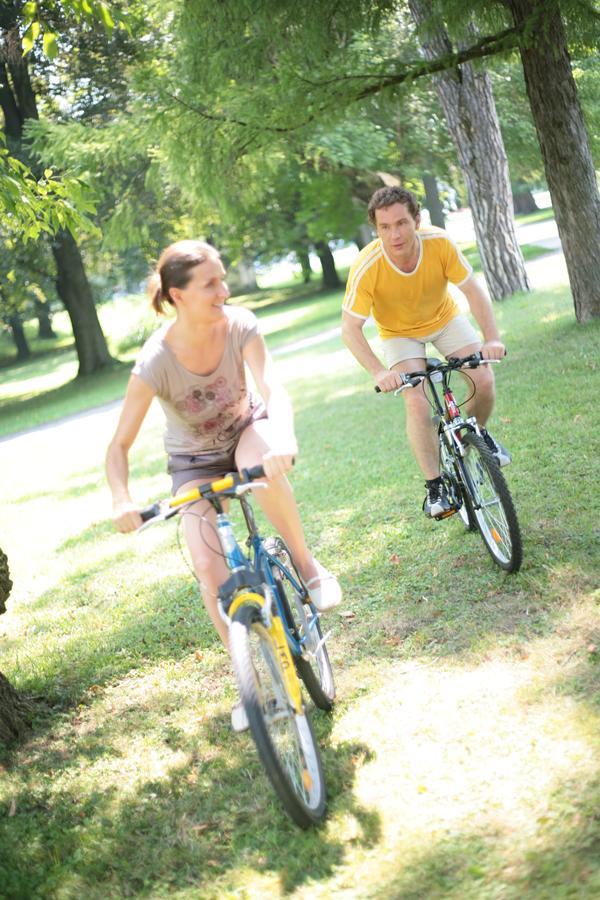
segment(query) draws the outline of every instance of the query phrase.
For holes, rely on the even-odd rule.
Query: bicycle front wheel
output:
[[[306,828],[321,820],[325,814],[326,794],[320,756],[309,718],[303,707],[301,714],[297,712],[288,696],[275,645],[261,618],[260,610],[249,604],[241,607],[235,615],[230,628],[230,650],[243,704],[247,714],[251,732],[264,768],[287,813],[301,827]]]
[[[297,671],[315,705],[322,710],[328,711],[332,709],[335,697],[335,687],[332,667],[317,613],[297,592],[286,571],[290,570],[299,584],[303,582],[294,566],[287,546],[281,537],[265,541],[265,548],[270,556],[277,558],[285,569],[281,569],[275,564],[271,563],[271,570],[277,589],[280,601],[288,626],[301,646],[302,652],[300,656],[293,655]]]
[[[465,470],[463,477],[465,492],[470,495],[470,502],[477,526],[483,540],[495,563],[508,572],[515,572],[520,568],[522,561],[522,545],[520,529],[515,509],[509,489],[497,461],[483,439],[477,434],[470,432],[461,436],[467,451],[462,462]]]

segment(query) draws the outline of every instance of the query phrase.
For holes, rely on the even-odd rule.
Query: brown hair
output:
[[[368,216],[371,223],[376,226],[375,210],[383,208],[386,208],[396,203],[400,203],[406,206],[415,221],[419,212],[420,206],[414,194],[407,189],[396,186],[385,186],[375,191],[370,200],[368,206]]]
[[[205,262],[210,254],[218,256],[217,250],[209,244],[198,240],[182,240],[171,245],[163,251],[157,263],[156,270],[149,280],[148,289],[152,306],[157,314],[165,314],[165,303],[173,305],[173,301],[170,295],[170,289],[174,287],[179,288],[184,288],[191,278],[193,268]]]

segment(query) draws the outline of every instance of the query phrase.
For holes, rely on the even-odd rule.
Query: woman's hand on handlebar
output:
[[[275,448],[268,450],[264,455],[262,459],[262,464],[265,471],[265,475],[267,479],[273,479],[285,474],[291,469],[298,451],[295,444],[288,447]]]
[[[506,354],[506,348],[502,341],[498,340],[491,340],[485,342],[482,347],[481,352],[483,359],[490,359],[501,360]]]
[[[113,504],[113,522],[117,530],[121,533],[127,533],[137,530],[142,524],[142,520],[137,506],[131,501],[124,501]]]
[[[386,369],[382,369],[375,374],[375,381],[376,387],[382,392],[388,392],[393,391],[401,387],[404,383],[401,373],[393,370]]]

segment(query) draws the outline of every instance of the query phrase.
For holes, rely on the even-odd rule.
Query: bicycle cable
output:
[[[460,409],[474,397],[476,393],[475,383],[471,377],[467,372],[461,370],[460,373],[464,378],[471,382],[472,392],[468,397],[459,403],[457,403],[457,407]],[[421,385],[424,395],[427,401],[434,413],[437,413],[436,408],[425,388],[426,382],[429,386],[427,379],[423,378]],[[433,392],[433,387],[429,389]],[[450,376],[453,374],[451,371]]]
[[[188,559],[182,545],[181,532],[183,521],[183,515],[189,515],[200,520],[199,529],[199,534],[202,541],[207,548],[213,553],[226,561],[227,557],[222,551],[216,526],[211,522],[205,514],[201,514],[187,510],[183,510],[181,515],[178,516],[177,528],[176,532],[177,540],[177,545],[181,556],[190,572],[199,585],[200,581]],[[215,549],[208,541],[202,532],[202,525],[207,524],[216,537],[218,543],[219,549]]]

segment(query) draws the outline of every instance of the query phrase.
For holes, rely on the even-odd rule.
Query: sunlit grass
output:
[[[329,816],[321,829],[303,834],[286,819],[264,776],[250,738],[231,735],[228,715],[237,695],[228,661],[202,608],[172,523],[132,536],[116,535],[108,522],[110,506],[101,463],[117,409],[0,445],[3,486],[0,543],[10,556],[15,586],[2,628],[0,670],[37,699],[38,718],[30,740],[3,759],[0,781],[0,886],[7,896],[114,897],[244,897],[511,898],[596,897],[600,891],[599,830],[600,650],[597,525],[590,478],[599,449],[595,418],[598,326],[576,327],[567,291],[559,290],[512,298],[497,309],[510,354],[495,371],[500,392],[493,428],[515,455],[507,474],[523,528],[526,561],[520,574],[508,578],[494,568],[477,535],[466,535],[458,521],[427,522],[421,512],[423,481],[406,444],[402,398],[375,396],[369,379],[334,336],[300,351],[276,354],[276,364],[293,398],[301,452],[292,477],[310,545],[341,577],[346,596],[343,611],[324,618],[339,688],[334,715],[313,715],[328,784]],[[167,492],[159,412],[153,410],[131,453],[132,491],[142,504]],[[275,349],[288,347],[301,335],[326,333],[338,321],[339,295],[305,300],[305,316],[271,332]]]

